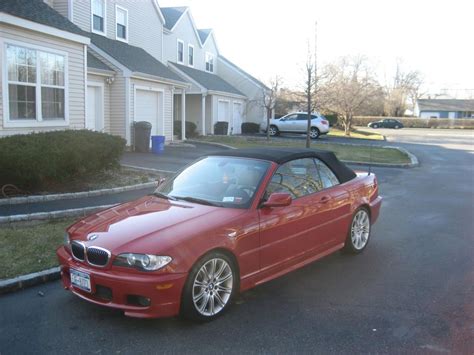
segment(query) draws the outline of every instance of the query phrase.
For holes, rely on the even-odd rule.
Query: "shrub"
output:
[[[185,121],[185,132],[186,138],[194,138],[198,136],[197,129],[197,125],[193,122],[189,121]],[[176,135],[180,138],[181,137],[182,127],[181,121],[174,121],[174,135]]]
[[[85,175],[97,173],[119,167],[119,160],[125,148],[126,141],[119,137],[103,133],[84,130],[68,130],[64,131],[57,131],[8,136],[0,139],[0,187],[6,184],[13,184],[22,189],[39,189],[52,184],[63,184],[72,178],[77,178]]]
[[[248,133],[259,133],[260,129],[260,125],[258,123],[250,122],[245,122],[241,124],[241,131],[243,134]]]
[[[323,116],[328,120],[331,127],[336,126],[338,122],[338,115],[336,114],[328,114]]]

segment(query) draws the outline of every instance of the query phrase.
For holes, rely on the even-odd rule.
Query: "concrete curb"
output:
[[[158,169],[142,167],[124,164],[121,165],[124,167],[130,169],[142,171],[158,173],[165,174],[173,174],[177,172],[173,171],[161,170]]]
[[[369,164],[368,162],[357,162],[353,161],[341,160],[344,164],[367,166],[383,167],[396,168],[411,168],[419,166],[419,163],[417,157],[405,149],[397,146],[383,146],[377,145],[380,147],[394,149],[398,150],[403,153],[408,155],[411,163],[397,164],[381,163],[373,162]],[[319,142],[325,144],[337,144],[353,146],[362,146],[369,147],[373,145],[360,144],[344,143]],[[206,144],[233,149],[237,149],[237,148],[224,144],[220,143],[208,142],[200,142]]]
[[[56,194],[42,195],[35,195],[24,197],[17,197],[2,199],[0,199],[0,205],[26,204],[35,203],[39,203],[48,201],[68,199],[75,199],[82,198],[105,195],[113,194],[130,191],[148,188],[157,186],[157,182],[152,181],[150,182],[144,183],[113,188],[87,191],[83,192],[71,193]],[[127,166],[123,166],[130,169],[136,169],[136,167]],[[152,172],[158,172],[157,170]]]
[[[220,143],[214,142],[199,141],[195,140],[189,140],[188,142],[194,143],[198,143],[212,145],[219,147],[222,147],[230,149],[238,149],[232,146]]]
[[[25,275],[23,275],[10,279],[0,280],[0,294],[3,294],[16,291],[21,289],[50,281],[56,280],[60,278],[60,267],[55,267],[53,268]]]
[[[82,208],[63,210],[56,211],[35,213],[29,214],[13,215],[4,217],[0,217],[0,225],[2,224],[20,222],[38,220],[56,219],[69,217],[73,217],[87,214],[95,211],[105,209],[117,205],[115,204],[108,205],[94,206]]]

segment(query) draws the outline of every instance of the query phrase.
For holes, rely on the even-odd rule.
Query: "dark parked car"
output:
[[[373,128],[392,128],[396,129],[403,128],[403,124],[399,121],[395,119],[383,119],[383,120],[371,122],[368,125],[368,127]]]

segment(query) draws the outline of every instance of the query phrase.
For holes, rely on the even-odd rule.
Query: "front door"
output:
[[[232,133],[235,134],[241,134],[241,130],[242,118],[241,113],[242,115],[242,104],[240,103],[233,103],[233,129]]]
[[[285,117],[281,120],[278,126],[279,130],[283,132],[295,132],[296,130],[297,120],[298,116],[297,114],[293,114]]]
[[[88,85],[87,90],[87,110],[86,117],[85,128],[96,131],[101,131],[104,129],[103,112],[103,105],[102,88],[99,86]]]

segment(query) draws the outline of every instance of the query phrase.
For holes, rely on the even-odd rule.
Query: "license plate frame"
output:
[[[76,288],[80,289],[89,293],[93,292],[92,291],[90,274],[71,268],[70,271],[71,285]]]

